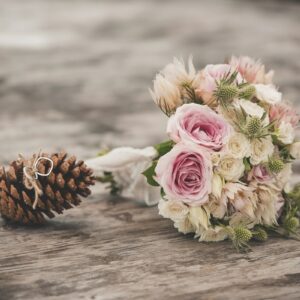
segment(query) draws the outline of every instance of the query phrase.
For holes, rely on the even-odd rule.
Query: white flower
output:
[[[256,97],[260,100],[267,103],[272,105],[273,104],[279,103],[282,99],[282,93],[278,92],[274,87],[273,85],[269,84],[268,85],[262,84],[255,84],[254,86],[256,90]]]
[[[295,131],[293,127],[290,123],[285,123],[287,122],[282,121],[279,126],[278,131],[279,129],[278,139],[284,144],[289,144],[293,143],[293,142],[295,138]]]
[[[296,142],[292,144],[290,148],[290,153],[295,159],[299,159],[300,157],[300,142]]]
[[[252,165],[257,165],[261,162],[267,161],[269,157],[273,154],[274,150],[274,146],[272,142],[272,139],[269,135],[268,137],[260,139],[256,139],[252,140],[251,145],[251,152],[250,161]]]
[[[151,95],[153,99],[156,103],[162,110],[166,112],[170,111],[174,111],[177,107],[183,104],[182,99],[186,92],[182,85],[187,84],[191,86],[196,85],[196,71],[193,65],[192,60],[190,56],[188,64],[188,69],[187,71],[184,63],[182,59],[180,60],[174,57],[173,63],[168,64],[159,74],[157,74],[153,84],[153,90],[149,90]]]
[[[179,87],[183,84],[188,84],[192,83],[196,75],[196,71],[192,61],[192,57],[189,57],[188,65],[188,69],[187,71],[183,60],[175,57],[174,56],[173,63],[168,64],[161,72],[162,75],[170,82],[175,85]]]
[[[172,200],[165,200],[161,199],[158,204],[159,214],[165,218],[168,218],[175,222],[185,220],[189,212],[189,208],[181,202],[180,201]]]
[[[244,173],[245,167],[242,159],[239,159],[227,154],[226,154],[222,156],[218,166],[216,170],[225,180],[230,181],[237,181],[241,178]]]
[[[239,100],[235,100],[233,104],[237,108],[241,107],[249,116],[261,118],[264,115],[265,111],[262,107],[257,104],[245,99],[241,99]]]
[[[274,186],[262,184],[258,184],[255,182],[251,182],[253,183],[249,184],[256,188],[255,192],[257,195],[257,199],[256,208],[254,214],[255,217],[254,220],[256,224],[262,224],[270,226],[276,224],[277,224],[276,215],[277,217],[277,210],[276,206],[278,201],[279,196],[278,189]]]
[[[254,214],[255,200],[255,196],[253,193],[253,188],[242,184],[240,183],[227,183],[224,187],[222,195],[222,202],[226,203],[231,207],[233,207],[235,211],[241,212],[243,215],[248,217],[249,218],[253,218]]]
[[[203,229],[207,229],[210,223],[209,220],[209,212],[207,212],[205,208],[199,207],[190,207],[189,216],[189,220],[190,222],[193,226],[195,230],[196,234],[200,235],[199,234]]]
[[[222,219],[225,215],[227,211],[227,199],[220,198],[216,198],[215,196],[211,194],[210,197],[209,201],[205,206],[212,215],[216,218]]]
[[[217,174],[213,174],[212,183],[212,193],[216,198],[220,198],[221,196],[222,191],[223,187],[223,181],[221,177]]]
[[[178,220],[174,222],[174,227],[178,229],[178,231],[184,234],[190,233],[195,231],[193,226],[190,221],[188,217],[185,218],[181,220]]]
[[[164,111],[174,110],[175,109],[182,104],[181,94],[180,93],[180,89],[173,83],[172,83],[166,79],[163,75],[159,74],[157,74],[155,79],[154,82],[153,90],[149,90],[151,95],[153,99],[160,108]]]
[[[220,226],[216,226],[213,228],[211,227],[206,230],[204,230],[201,234],[199,241],[212,242],[222,241],[228,238],[228,234],[225,228]]]
[[[160,188],[151,186],[147,182],[146,177],[141,173],[145,170],[152,164],[152,160],[157,156],[157,152],[154,147],[149,147],[142,149],[137,149],[129,147],[121,147],[112,150],[105,155],[90,159],[86,161],[87,166],[93,169],[95,176],[103,177],[103,172],[110,172],[112,173],[117,184],[121,189],[121,194],[125,197],[133,198],[148,205],[153,205],[157,204],[160,198]]]
[[[235,133],[235,134],[231,136],[227,145],[227,149],[230,154],[234,157],[236,158],[240,158],[249,157],[251,153],[250,143],[248,139],[243,134],[239,133]]]
[[[293,164],[289,163],[285,165],[283,170],[276,176],[276,184],[278,188],[282,190],[282,188],[285,192],[289,192],[291,188],[291,183],[292,169],[292,165]]]

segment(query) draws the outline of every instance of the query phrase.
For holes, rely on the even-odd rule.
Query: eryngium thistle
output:
[[[252,238],[252,234],[251,231],[246,228],[242,227],[238,227],[234,228],[234,239],[239,243],[247,243]]]
[[[240,98],[251,100],[254,96],[256,91],[254,86],[250,85],[249,85],[244,88],[240,90],[239,95]]]
[[[299,226],[299,219],[295,217],[292,217],[290,218],[286,220],[285,219],[284,225],[285,229],[289,231],[295,231]]]
[[[215,97],[220,101],[227,102],[233,99],[238,96],[239,92],[238,88],[234,85],[220,84],[214,94]]]
[[[249,137],[253,137],[257,135],[257,133],[261,131],[262,127],[262,122],[260,118],[256,117],[251,117],[249,121],[247,122],[246,129],[246,133]]]
[[[257,228],[255,232],[253,232],[253,236],[255,240],[260,241],[266,241],[268,239],[268,235],[266,231],[265,230],[261,228]]]
[[[272,158],[270,158],[268,162],[268,167],[271,172],[275,174],[278,174],[279,173],[283,170],[284,166],[284,162],[280,159]]]

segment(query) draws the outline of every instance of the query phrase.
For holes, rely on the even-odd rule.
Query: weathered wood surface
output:
[[[244,54],[259,57],[277,71],[276,80],[289,100],[298,105],[300,64],[299,55],[299,25],[300,5],[295,1],[142,1],[43,0],[0,0],[0,157],[2,163],[7,163],[21,152],[28,154],[43,149],[49,151],[63,148],[83,158],[92,157],[103,144],[111,146],[127,145],[144,146],[164,139],[165,119],[152,103],[147,90],[155,73],[175,55],[187,55],[193,52],[197,66],[220,61],[231,53]],[[264,244],[253,244],[253,253],[237,254],[229,243],[200,244],[190,236],[179,235],[170,222],[159,217],[156,208],[145,208],[131,201],[119,199],[115,202],[96,190],[94,196],[76,208],[38,228],[19,228],[0,223],[0,299],[211,299],[299,299],[300,285],[300,242],[275,238]]]

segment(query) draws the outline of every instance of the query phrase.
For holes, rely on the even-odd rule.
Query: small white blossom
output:
[[[235,134],[231,136],[228,142],[227,147],[228,152],[234,157],[236,158],[240,158],[249,157],[251,153],[251,149],[249,140],[246,137],[246,136],[240,133],[235,133]]]
[[[173,83],[167,80],[163,75],[159,74],[158,73],[154,81],[153,90],[150,89],[150,93],[153,99],[160,108],[164,111],[174,110],[175,109],[182,104],[182,101],[179,88]]]
[[[213,228],[211,227],[206,230],[204,230],[201,234],[199,241],[211,242],[215,242],[222,241],[228,238],[228,234],[225,228],[220,226],[216,226]]]
[[[199,234],[203,229],[207,229],[209,225],[209,215],[205,208],[199,207],[190,207],[189,216],[189,220],[190,222],[193,226],[195,230],[196,234],[200,235]]]
[[[279,129],[278,139],[284,144],[292,144],[295,138],[295,131],[292,125],[289,123],[282,121],[279,126],[278,131]]]
[[[282,99],[282,93],[278,92],[273,85],[269,84],[268,85],[262,84],[255,84],[254,86],[256,90],[256,97],[260,100],[267,103],[272,105],[273,104],[279,103]]]
[[[159,214],[165,218],[168,218],[174,221],[180,221],[185,219],[189,212],[189,208],[181,202],[180,201],[172,200],[165,200],[161,199],[158,204]]]
[[[269,135],[268,137],[260,139],[256,139],[252,140],[251,145],[251,152],[250,161],[252,165],[257,165],[261,162],[263,162],[267,161],[269,157],[273,154],[274,150],[274,146],[272,142],[272,138]]]
[[[216,170],[225,180],[230,181],[238,181],[242,176],[244,172],[245,168],[244,164],[242,159],[239,159],[227,154],[226,154],[222,156],[218,166]]]

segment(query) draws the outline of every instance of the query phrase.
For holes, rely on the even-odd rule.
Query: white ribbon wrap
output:
[[[147,182],[146,177],[141,173],[151,166],[153,160],[158,154],[154,147],[147,147],[142,149],[138,149],[129,147],[121,147],[114,149],[105,155],[90,159],[86,161],[87,166],[93,169],[95,176],[103,176],[103,172],[110,172],[112,173],[117,184],[122,188],[121,195],[125,197],[132,198],[149,206],[156,205],[160,199],[160,188],[151,186]]]

